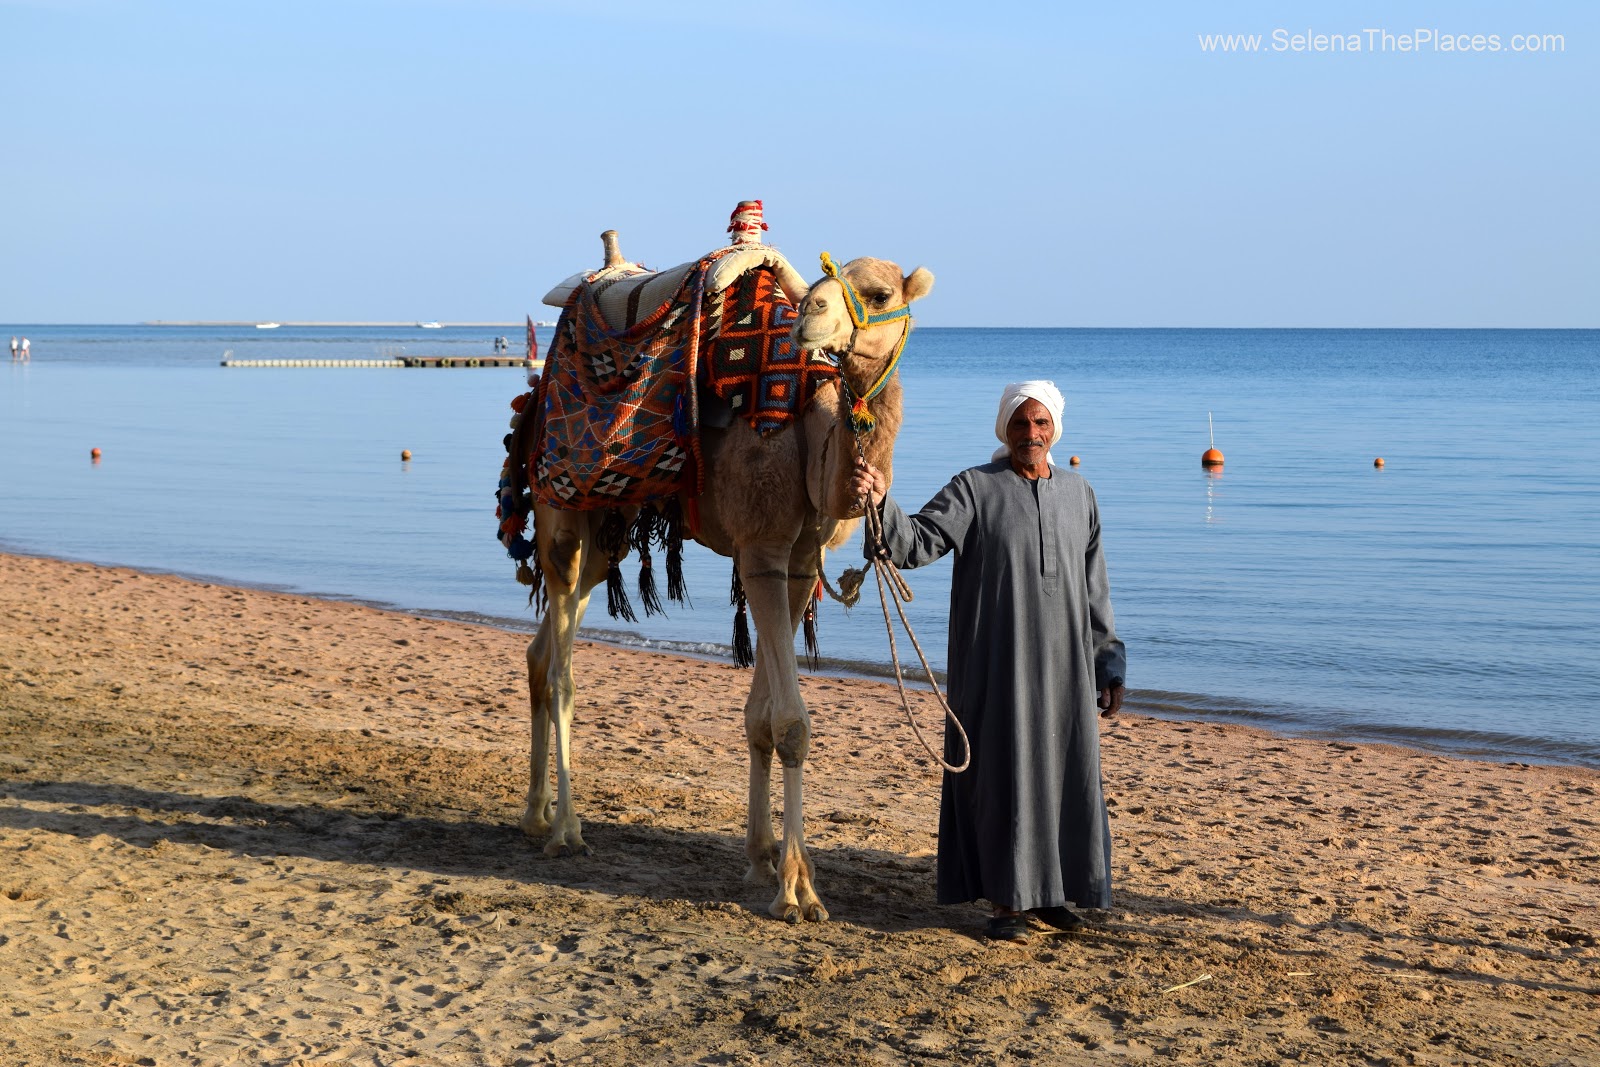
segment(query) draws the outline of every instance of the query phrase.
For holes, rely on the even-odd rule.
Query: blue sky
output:
[[[652,4],[633,2],[148,2],[0,0],[0,323],[129,322],[153,319],[519,320],[555,280],[598,263],[600,230],[618,228],[628,257],[663,267],[715,248],[737,199],[764,198],[772,241],[809,275],[821,250],[929,266],[939,283],[918,311],[923,325],[1120,326],[1600,326],[1600,5],[1589,3],[1301,3],[1061,5],[948,3]],[[1273,50],[1273,34],[1411,34],[1500,36],[1501,52],[1397,51]],[[1200,34],[1261,34],[1256,54],[1203,52]],[[1561,34],[1561,51],[1510,52],[1516,34]]]

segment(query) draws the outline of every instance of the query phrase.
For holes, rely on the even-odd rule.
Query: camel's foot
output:
[[[805,863],[805,869],[796,875],[781,877],[778,894],[769,908],[770,914],[789,923],[826,921],[830,916],[815,892],[810,879],[809,863]],[[792,870],[795,865],[785,864]]]
[[[769,907],[769,914],[788,923],[797,924],[802,921],[813,922],[823,922],[829,920],[829,914],[815,894],[807,892],[806,899],[800,899],[790,894],[781,891]]]
[[[592,855],[593,851],[582,839],[579,819],[574,816],[568,816],[557,823],[544,847],[545,855],[552,858],[564,855]]]
[[[743,880],[748,884],[763,885],[773,884],[777,879],[778,848],[775,841],[770,835],[764,839],[748,840],[746,851],[749,863]]]
[[[529,838],[542,838],[550,833],[554,814],[553,803],[549,798],[536,798],[529,801],[525,811],[518,824],[521,831]]]
[[[814,871],[802,844],[787,841],[779,870],[779,891],[768,911],[775,917],[791,923],[827,921],[829,915],[816,894],[812,881]]]
[[[826,922],[829,918],[828,912],[809,884],[803,884],[800,888],[798,895],[801,915],[804,920],[810,922]]]

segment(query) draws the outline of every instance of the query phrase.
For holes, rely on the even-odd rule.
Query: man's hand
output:
[[[870,497],[870,503],[874,506],[880,505],[888,488],[881,472],[863,460],[858,460],[852,484],[852,489],[858,501]]]
[[[1125,691],[1125,686],[1119,683],[1098,691],[1097,705],[1101,710],[1101,718],[1107,718],[1112,717],[1120,711]]]

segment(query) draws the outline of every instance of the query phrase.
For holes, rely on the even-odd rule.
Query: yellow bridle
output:
[[[907,342],[912,321],[908,302],[878,313],[869,311],[864,300],[826,251],[821,256],[821,265],[825,274],[838,282],[846,295],[846,306],[855,330],[866,329],[904,321],[904,330],[884,370],[869,388],[859,397],[855,397],[841,369],[840,385],[850,406],[851,429],[858,434],[870,432],[876,423],[868,408],[868,402],[882,392],[894,374]],[[854,331],[846,356],[854,348]]]

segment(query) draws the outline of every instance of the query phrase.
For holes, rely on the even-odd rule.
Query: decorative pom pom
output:
[[[876,420],[869,410],[865,398],[858,398],[851,407],[850,418],[851,428],[858,433],[864,433],[874,429]]]

